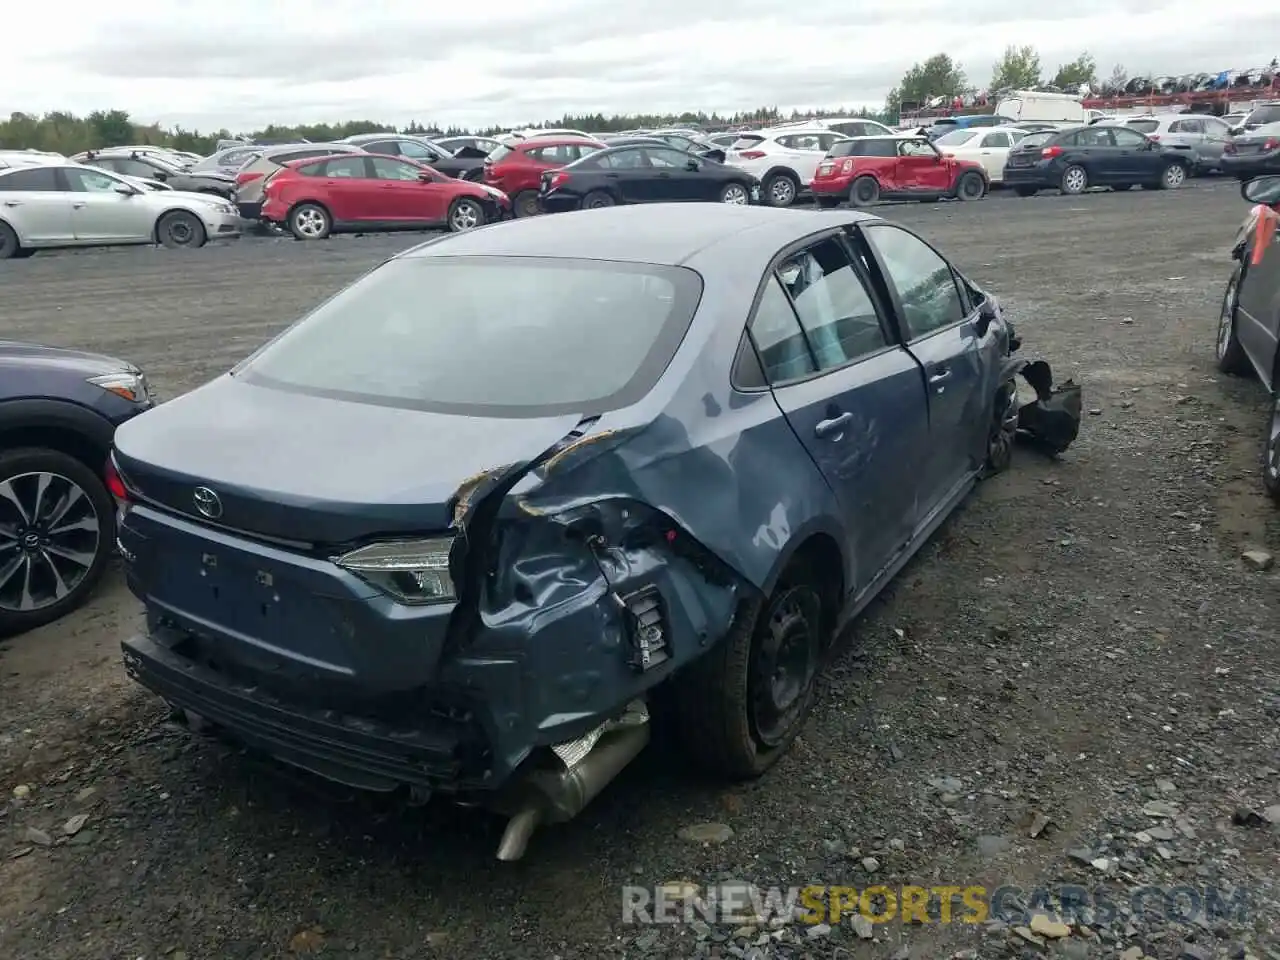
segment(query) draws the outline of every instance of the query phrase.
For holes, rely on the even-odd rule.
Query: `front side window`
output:
[[[1116,146],[1127,149],[1136,149],[1144,146],[1149,142],[1147,138],[1140,133],[1130,129],[1120,128],[1116,128],[1111,131]]]
[[[778,276],[791,299],[812,349],[818,368],[823,370],[839,366],[882,348],[887,344],[870,296],[854,268],[842,243],[837,238],[828,238],[786,260],[778,269]]]
[[[275,339],[233,373],[247,380],[296,392],[399,407],[480,416],[589,415],[632,403],[646,395],[668,365],[687,329],[702,294],[701,277],[687,268],[548,257],[438,257],[396,258],[354,283]],[[519,302],[512,301],[512,290],[520,291]]]
[[[407,181],[415,182],[420,180],[421,169],[411,164],[385,157],[372,157],[371,161],[375,179],[384,180]]]
[[[914,339],[947,327],[964,319],[965,309],[950,266],[939,254],[917,237],[901,228],[885,225],[875,225],[864,229],[864,234],[883,262],[890,281],[902,306],[904,320],[910,337]]]
[[[429,162],[442,159],[438,152],[433,150],[422,144],[415,141],[402,140],[397,143],[399,155],[422,162]]]
[[[675,150],[652,148],[645,148],[644,152],[648,159],[650,165],[656,168],[673,169],[685,169],[692,158],[687,154]]]
[[[905,157],[927,157],[932,158],[938,155],[930,143],[919,140],[902,140],[899,144],[899,155]]]

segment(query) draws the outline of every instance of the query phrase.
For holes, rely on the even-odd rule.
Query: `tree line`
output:
[[[0,122],[0,149],[34,149],[70,155],[88,149],[139,144],[159,145],[206,155],[213,152],[218,140],[239,137],[269,140],[327,142],[358,134],[394,129],[394,125],[368,120],[351,120],[334,123],[287,125],[276,123],[255,131],[197,131],[136,122],[126,110],[96,110],[83,118],[61,110],[41,115],[16,112]],[[528,127],[564,127],[597,132],[615,132],[628,129],[691,125],[706,129],[769,124],[806,117],[860,116],[887,122],[896,121],[901,107],[939,97],[953,97],[975,92],[963,68],[947,54],[941,52],[907,69],[881,109],[847,108],[785,113],[769,105],[729,115],[692,111],[674,115],[640,114],[626,115],[568,114],[553,120],[524,124]],[[1010,46],[993,66],[989,90],[1037,87],[1046,79],[1063,90],[1098,83],[1097,64],[1087,51],[1047,76],[1035,48]],[[495,127],[472,129],[414,121],[399,132],[440,137],[469,134],[494,135],[510,128]],[[1125,80],[1124,68],[1117,66],[1110,77],[1113,82]]]

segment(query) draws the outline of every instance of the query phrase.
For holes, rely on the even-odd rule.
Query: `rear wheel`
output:
[[[1216,341],[1216,353],[1218,370],[1229,375],[1243,376],[1251,373],[1252,367],[1237,337],[1236,323],[1238,308],[1239,290],[1243,275],[1241,268],[1237,266],[1229,279],[1222,303]]]
[[[1060,185],[1061,192],[1066,195],[1079,195],[1086,191],[1089,185],[1088,174],[1082,166],[1072,164],[1063,172]]]
[[[10,259],[18,255],[20,246],[16,233],[6,223],[0,223],[0,260]]]
[[[732,182],[727,184],[721,189],[719,197],[720,202],[732,205],[747,205],[749,202],[749,193],[746,187],[740,183]]]
[[[516,217],[524,217],[535,216],[539,214],[538,196],[535,191],[527,190],[516,194],[512,202],[513,210]]]
[[[597,209],[609,207],[616,205],[615,199],[608,193],[604,191],[592,191],[586,195],[582,203],[583,209]]]
[[[204,225],[195,215],[185,211],[174,211],[164,215],[157,224],[157,238],[166,248],[198,248],[205,244],[207,237]]]
[[[731,779],[748,779],[760,776],[785,752],[802,728],[816,698],[816,678],[828,631],[821,582],[808,564],[798,560],[789,567],[768,599],[748,601],[740,608],[728,637],[674,678],[673,705],[686,746],[699,766]]]
[[[101,479],[87,465],[59,451],[26,447],[0,454],[0,635],[24,631],[55,620],[81,605],[107,565],[114,538],[114,504]]]
[[[486,220],[484,210],[476,200],[466,197],[455,200],[451,206],[448,217],[449,228],[451,232],[465,232],[484,225]]]
[[[1160,183],[1161,190],[1179,189],[1185,184],[1187,177],[1187,167],[1180,163],[1171,163],[1164,169]]]
[[[980,199],[986,194],[986,183],[978,173],[968,172],[961,176],[956,186],[956,196],[963,201],[970,201]]]
[[[288,218],[288,225],[295,238],[299,240],[320,240],[328,237],[332,229],[332,219],[325,207],[312,203],[303,203],[293,209]]]
[[[879,200],[880,190],[878,183],[873,177],[865,176],[857,178],[850,188],[850,203],[855,206],[864,206],[874,204]]]
[[[762,190],[767,204],[776,207],[787,207],[795,203],[799,190],[799,183],[793,175],[786,173],[776,173],[766,178],[762,186]]]

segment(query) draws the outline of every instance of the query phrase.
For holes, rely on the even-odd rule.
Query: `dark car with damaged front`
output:
[[[119,536],[132,590],[146,603],[146,633],[123,642],[126,670],[193,720],[312,771],[356,787],[477,801],[512,817],[498,855],[518,858],[535,823],[571,818],[646,744],[654,711],[673,718],[683,742],[704,765],[734,779],[761,775],[795,738],[815,698],[815,673],[838,624],[871,600],[985,472],[1004,468],[1017,427],[1015,340],[997,302],[913,233],[871,215],[712,204],[621,207],[522,220],[425,243],[372,270],[224,376],[143,416],[119,432],[113,461],[128,498]],[[1042,410],[1062,398],[1041,381]]]

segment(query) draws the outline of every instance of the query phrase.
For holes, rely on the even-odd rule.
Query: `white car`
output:
[[[67,162],[59,164],[24,165],[0,170],[0,260],[26,255],[40,249],[103,245],[159,243],[174,248],[203,246],[208,239],[236,237],[241,233],[241,222],[234,205],[216,196],[141,188],[128,180],[95,168]]]
[[[1009,150],[1029,133],[1019,128],[1002,126],[997,128],[985,127],[955,130],[940,137],[933,142],[940,152],[958,159],[978,163],[983,167],[991,183],[1002,183],[1003,172]]]
[[[822,127],[797,128],[785,127],[742,133],[726,152],[726,162],[752,174],[761,182],[761,202],[774,207],[788,207],[810,186],[819,164],[834,143],[850,138]]]
[[[890,128],[877,121],[861,117],[840,117],[836,118],[818,118],[805,126],[825,129],[849,137],[876,136],[890,136],[895,132]]]

